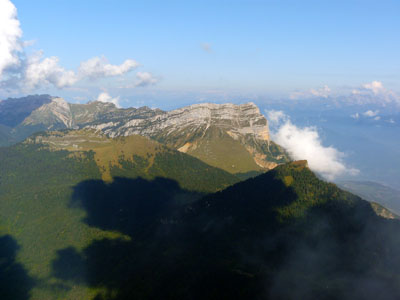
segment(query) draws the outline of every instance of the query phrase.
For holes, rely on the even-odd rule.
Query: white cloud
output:
[[[155,78],[154,78],[152,74],[148,72],[137,72],[136,75],[137,81],[135,85],[137,87],[142,87],[156,84],[159,81]]]
[[[52,84],[58,88],[62,88],[73,85],[78,79],[75,73],[71,71],[66,70],[59,65],[59,59],[56,57],[51,57],[42,59],[42,52],[40,52],[34,55],[33,55],[27,59],[27,61],[23,76],[24,80],[24,89],[31,90],[45,85]]]
[[[368,90],[371,90],[374,94],[378,94],[386,90],[384,88],[382,82],[378,81],[373,81],[373,82],[362,85],[364,86],[362,87]]]
[[[290,120],[287,120],[275,133],[271,134],[274,141],[285,148],[293,159],[298,160],[307,160],[310,168],[314,171],[331,180],[340,175],[346,174],[355,175],[360,172],[356,169],[350,168],[346,166],[343,160],[344,154],[331,146],[327,147],[323,145],[316,128],[312,127],[308,127],[300,128],[292,124]]]
[[[267,115],[267,119],[269,123],[275,126],[279,124],[283,121],[286,121],[288,118],[286,114],[282,111],[268,110],[270,111],[266,110],[265,111]]]
[[[130,59],[126,60],[120,65],[115,65],[109,64],[105,57],[95,57],[81,63],[77,73],[83,78],[85,77],[92,78],[92,79],[105,77],[122,75],[126,73],[139,66],[139,64],[135,61]]]
[[[400,104],[400,98],[397,94],[390,90],[384,87],[383,83],[379,81],[371,81],[373,82],[363,84],[358,88],[352,90],[352,94],[350,100],[359,104],[366,104],[371,103],[385,105],[391,103],[395,103]]]
[[[3,73],[7,68],[17,66],[20,64],[20,59],[18,54],[22,51],[22,46],[20,40],[22,36],[22,31],[20,27],[20,23],[17,17],[17,10],[11,1],[7,0],[0,0],[0,79],[4,78],[3,77]]]
[[[65,69],[59,65],[59,58],[54,56],[47,58],[43,58],[43,52],[41,51],[29,57],[24,61],[24,65],[21,71],[22,73],[20,77],[21,79],[19,82],[24,90],[31,90],[51,84],[58,88],[63,88],[71,86],[80,80],[83,80],[87,78],[94,79],[122,75],[128,72],[139,65],[134,60],[127,60],[120,65],[113,65],[108,63],[105,57],[96,57],[84,62],[82,62],[77,72]]]
[[[326,84],[324,87],[317,89],[311,89],[310,92],[313,96],[318,97],[327,98],[329,95],[331,91],[331,90]]]
[[[367,111],[362,114],[367,117],[372,117],[370,118],[377,116],[379,112],[379,110],[374,111],[370,110]]]
[[[290,98],[291,99],[295,100],[299,99],[316,98],[327,98],[329,97],[331,93],[331,89],[326,85],[323,86],[323,87],[316,89],[311,89],[307,91],[300,91],[291,93]]]
[[[357,118],[358,120],[360,116],[358,112],[350,116],[353,118],[357,120]]]
[[[99,94],[96,100],[105,103],[112,103],[117,107],[119,108],[120,106],[119,101],[119,97],[113,98],[106,92],[103,92]]]
[[[128,59],[119,65],[114,65],[109,63],[105,57],[95,57],[81,63],[77,71],[71,70],[67,70],[59,65],[59,58],[55,56],[49,57],[43,57],[43,50],[28,56],[23,49],[32,44],[32,41],[23,41],[20,23],[17,17],[17,10],[13,3],[9,0],[0,0],[0,88],[7,90],[22,90],[26,92],[49,85],[53,85],[58,88],[70,87],[79,81],[89,78],[94,79],[106,77],[123,75],[140,65],[132,59]],[[152,78],[142,79],[144,85],[153,83]]]

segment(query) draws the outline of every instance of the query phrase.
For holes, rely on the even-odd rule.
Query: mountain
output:
[[[271,141],[267,121],[254,103],[238,105],[230,104],[205,104],[197,104],[168,112],[162,112],[150,118],[136,118],[126,122],[107,120],[98,120],[88,126],[92,129],[101,130],[111,137],[137,134],[149,137],[202,160],[208,164],[225,170],[231,173],[242,173],[257,170],[265,170],[273,168],[279,163],[286,162],[288,158],[283,149]]]
[[[0,299],[17,299],[13,297],[8,298],[2,294],[4,286],[10,292],[29,287],[18,286],[28,282],[31,290],[23,293],[31,295],[30,299],[91,299],[94,292],[85,284],[74,285],[59,279],[53,273],[52,263],[57,257],[57,252],[65,248],[83,249],[94,241],[104,239],[126,239],[130,237],[113,229],[91,227],[85,223],[86,213],[83,209],[72,203],[75,189],[83,182],[102,182],[105,187],[113,186],[122,180],[130,181],[129,195],[140,198],[143,202],[137,207],[138,213],[148,206],[147,215],[152,215],[165,203],[173,208],[199,199],[202,195],[220,190],[239,181],[234,175],[208,165],[198,159],[165,146],[148,138],[135,135],[111,139],[100,132],[89,130],[65,130],[35,134],[23,142],[10,147],[0,147],[0,239],[10,241],[14,254],[7,261],[14,262],[14,256],[18,257],[17,265],[21,264],[21,279],[17,271],[11,272],[0,271]],[[118,212],[114,210],[124,198],[120,194],[106,195],[110,201],[108,211],[112,213],[111,219],[118,223],[131,221],[133,212],[128,210],[129,203],[118,207]],[[161,201],[156,205],[152,204],[152,197]],[[127,192],[126,187],[120,186],[120,193]],[[14,274],[12,278],[7,278],[8,274]],[[105,220],[109,217],[105,211]]]
[[[9,145],[7,144],[15,143],[18,139],[12,131],[12,129],[23,121],[27,117],[36,109],[50,102],[52,97],[48,95],[30,95],[30,96],[19,98],[10,98],[6,100],[0,100],[0,146]]]
[[[110,137],[137,135],[145,136],[199,159],[210,165],[235,174],[247,173],[257,171],[262,172],[270,169],[281,163],[289,161],[289,157],[281,147],[270,140],[268,124],[265,118],[254,103],[250,103],[239,105],[229,104],[197,104],[167,112],[157,109],[151,109],[147,107],[122,109],[116,108],[114,104],[95,101],[84,104],[71,104],[60,98],[51,98],[49,101],[38,107],[13,128],[0,129],[0,138],[9,144],[16,141],[21,141],[37,131],[88,128],[102,131]],[[11,103],[16,100],[6,100]]]
[[[337,299],[397,299],[400,294],[398,274],[400,269],[398,232],[400,228],[398,217],[377,204],[372,204],[319,179],[309,170],[305,161],[283,164],[266,173],[239,183],[232,174],[212,167],[189,155],[169,148],[145,137],[134,135],[112,139],[98,131],[85,129],[57,131],[35,134],[24,142],[8,148],[0,148],[0,202],[0,237],[12,244],[14,254],[8,260],[14,263],[15,254],[24,271],[12,281],[6,281],[11,291],[26,283],[24,292],[32,299],[243,299]],[[7,278],[0,277],[0,287]]]
[[[140,195],[134,194],[139,184],[135,181],[121,178],[108,185],[100,181],[85,181],[74,187],[72,205],[85,209],[85,223],[93,228],[120,232],[124,238],[95,240],[86,247],[81,248],[67,247],[58,251],[57,258],[52,262],[54,276],[74,286],[87,284],[94,290],[96,299],[314,299],[398,299],[400,295],[399,282],[400,261],[397,254],[400,249],[398,233],[400,226],[398,218],[378,205],[374,205],[317,178],[308,168],[305,161],[282,165],[264,174],[234,185],[224,190],[178,206],[168,189],[159,190],[160,182],[140,182],[142,187]],[[378,216],[377,212],[382,213],[390,218]]]
[[[386,208],[390,210],[395,214],[400,215],[400,191],[392,188],[388,186],[380,184],[376,182],[366,181],[341,181],[337,184],[342,188],[361,197],[366,200],[370,201],[374,201],[382,205]]]
[[[119,176],[133,178],[138,176],[149,179],[159,176],[173,179],[180,183],[183,188],[199,192],[209,192],[226,187],[238,181],[236,177],[222,170],[210,166],[193,157],[172,149],[146,137],[136,135],[114,138],[110,138],[98,131],[87,129],[73,130],[53,131],[36,134],[25,140],[23,144],[27,147],[39,147],[40,151],[67,151],[70,157],[80,159],[89,157],[96,165],[104,181],[112,181],[112,178]]]
[[[126,121],[132,118],[149,117],[157,114],[160,110],[153,110],[147,107],[139,108],[118,109],[114,104],[95,101],[84,104],[79,104],[69,103],[62,98],[45,95],[36,95],[20,98],[11,98],[0,102],[0,125],[3,129],[0,126],[0,133],[8,133],[8,139],[0,140],[3,145],[9,145],[23,140],[36,132],[49,130],[72,129],[77,129],[81,125],[89,123],[100,119]]]
[[[14,127],[23,121],[27,117],[35,110],[43,105],[51,102],[52,97],[49,95],[31,95],[26,97],[18,98],[10,98],[6,100],[0,101],[0,124],[10,127]]]

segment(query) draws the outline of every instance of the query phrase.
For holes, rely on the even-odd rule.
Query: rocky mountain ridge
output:
[[[213,166],[221,168],[232,173],[237,173],[270,169],[289,159],[282,149],[270,140],[268,122],[254,103],[250,102],[245,104],[237,105],[231,103],[221,104],[206,103],[196,104],[167,112],[159,111],[152,116],[145,118],[136,116],[127,120],[99,120],[83,127],[102,131],[110,137],[127,136],[136,134],[149,137],[180,151],[187,153],[200,159]]]
[[[72,104],[59,97],[54,97],[34,110],[19,124],[14,128],[10,128],[6,136],[14,136],[14,140],[19,141],[24,139],[36,132],[41,131],[69,129],[93,129],[102,132],[112,138],[123,136],[140,135],[153,139],[172,148],[191,155],[215,167],[221,168],[231,173],[244,173],[252,171],[261,171],[270,169],[281,163],[288,161],[288,157],[281,148],[270,140],[268,122],[254,103],[250,102],[245,104],[237,105],[231,103],[219,104],[207,103],[195,104],[170,111],[164,111],[147,107],[119,109],[114,104],[95,101],[84,104]]]
[[[257,139],[269,141],[269,130],[267,121],[254,103],[250,102],[245,104],[237,105],[229,103],[223,104],[204,103],[192,105],[171,111],[158,114],[151,118],[147,119],[134,119],[123,124],[114,122],[90,125],[91,128],[101,130],[112,137],[124,135],[125,136],[136,134],[146,135],[151,136],[157,134],[158,131],[165,131],[166,135],[173,134],[176,130],[176,126],[193,128],[204,127],[206,131],[210,126],[215,126],[227,129],[230,135],[236,139],[242,134],[253,134]]]

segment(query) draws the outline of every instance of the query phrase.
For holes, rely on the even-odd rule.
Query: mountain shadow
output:
[[[160,178],[153,180],[116,178],[112,184],[106,184],[101,181],[86,181],[75,187],[72,205],[81,205],[88,212],[85,222],[91,226],[124,234],[120,238],[96,240],[81,251],[71,248],[60,250],[57,259],[53,261],[53,272],[56,277],[78,284],[84,283],[100,291],[95,299],[336,299],[398,299],[400,295],[400,256],[399,221],[380,218],[369,203],[356,196],[338,189],[335,185],[319,180],[307,167],[306,162],[294,162],[232,186],[223,191],[202,197],[181,189],[175,181]]]
[[[71,205],[78,205],[84,208],[87,213],[84,222],[93,227],[120,233],[124,235],[118,238],[96,240],[82,251],[69,247],[58,251],[57,257],[52,264],[54,276],[65,281],[101,289],[106,292],[99,293],[96,299],[188,299],[221,298],[221,291],[233,298],[237,294],[245,296],[251,295],[255,289],[253,281],[238,273],[226,269],[225,263],[222,259],[225,255],[225,251],[220,244],[213,248],[197,228],[187,223],[186,219],[192,205],[205,195],[181,189],[176,181],[163,178],[157,178],[151,181],[143,179],[114,178],[113,182],[108,184],[98,180],[85,181],[77,185],[74,189]],[[243,283],[250,287],[247,293],[242,287]],[[237,282],[232,287],[232,282]],[[236,285],[241,289],[235,289]],[[203,288],[207,286],[209,290]]]
[[[24,267],[20,264],[16,262],[16,254],[19,248],[15,240],[9,235],[4,235],[0,237],[0,299],[9,300],[22,300],[29,299],[30,291],[36,283],[27,273]]]

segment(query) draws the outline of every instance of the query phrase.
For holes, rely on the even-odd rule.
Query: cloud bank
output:
[[[381,81],[371,81],[373,82],[363,84],[359,87],[352,90],[352,95],[351,99],[355,102],[359,104],[377,103],[385,105],[391,103],[400,104],[400,96],[391,90],[385,88]]]
[[[94,57],[86,61],[81,62],[78,70],[67,70],[59,65],[59,58],[55,56],[45,58],[42,50],[31,55],[27,55],[24,50],[30,44],[22,41],[22,31],[17,15],[17,10],[13,3],[9,0],[0,0],[0,88],[16,90],[21,90],[27,92],[44,87],[53,86],[59,89],[72,86],[78,82],[88,79],[93,80],[110,77],[123,75],[140,66],[139,63],[129,58],[119,65],[110,64],[105,57]],[[138,86],[153,85],[158,81],[151,74],[146,72],[140,72],[138,76],[139,82]]]
[[[272,133],[272,138],[275,142],[284,147],[291,157],[296,160],[307,160],[310,169],[320,174],[328,180],[332,180],[341,175],[355,175],[359,173],[359,170],[347,166],[343,160],[344,154],[332,146],[325,147],[321,140],[318,132],[315,127],[306,127],[302,128],[298,127],[291,122],[289,117],[281,111],[269,111],[266,115],[273,118],[269,119],[268,120],[277,126],[277,131]]]
[[[311,89],[307,91],[300,91],[294,92],[290,94],[290,99],[297,100],[297,99],[316,98],[327,98],[329,97],[331,93],[331,89],[326,85],[323,86],[323,87],[315,89]]]
[[[386,88],[381,81],[375,80],[371,82],[362,84],[357,87],[352,87],[349,92],[346,87],[344,91],[337,90],[334,92],[326,85],[320,88],[315,89],[311,89],[307,91],[297,91],[290,94],[289,98],[293,100],[312,99],[331,99],[338,103],[342,103],[362,105],[369,104],[377,104],[383,106],[391,104],[400,105],[400,96],[393,91]]]

